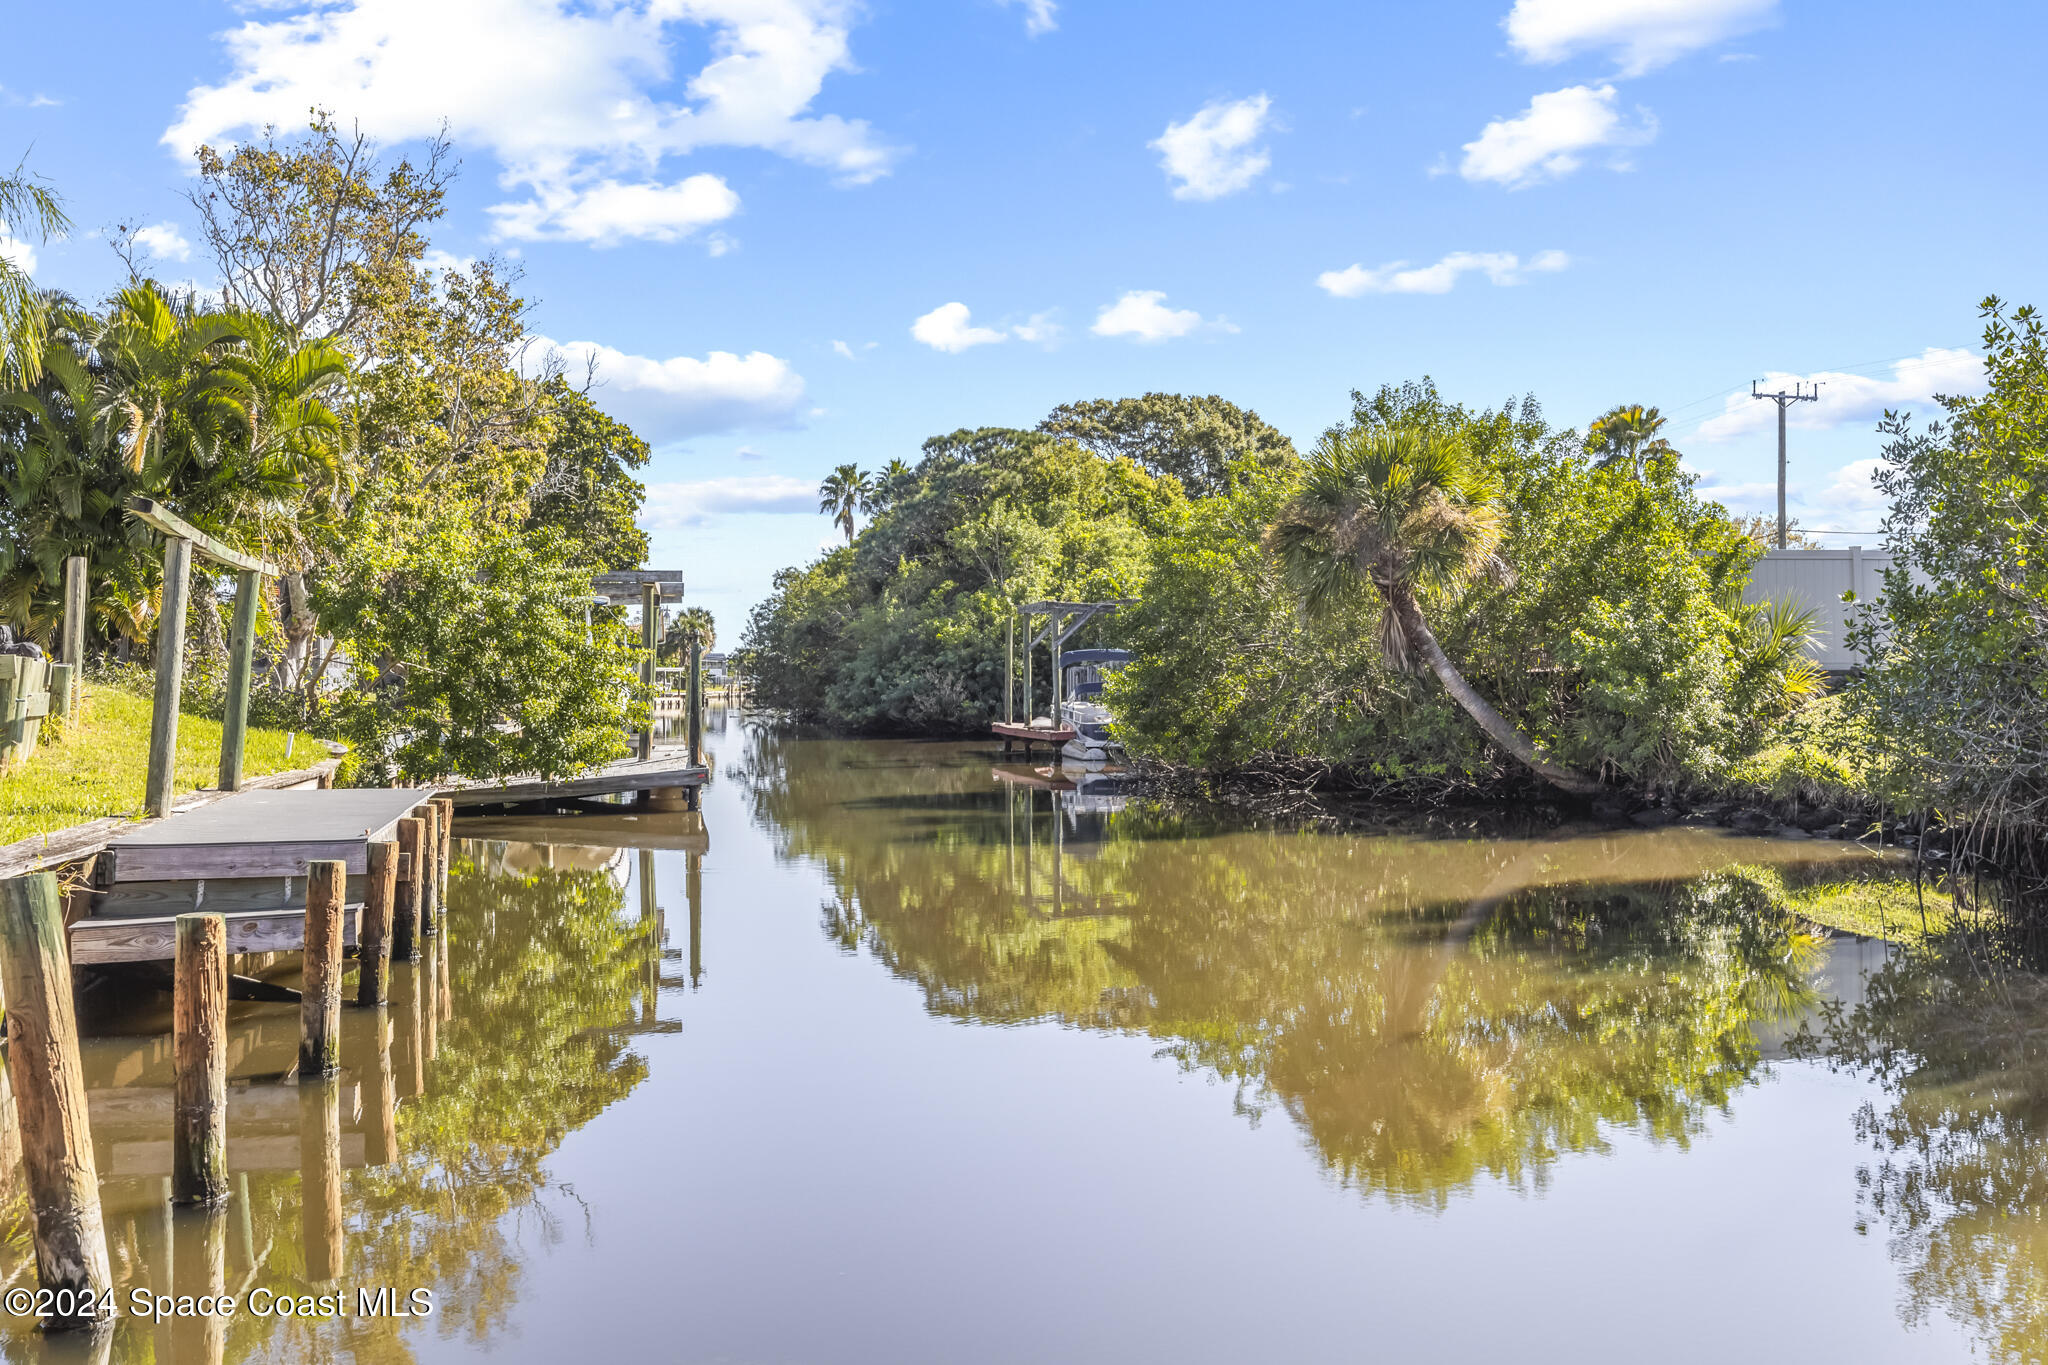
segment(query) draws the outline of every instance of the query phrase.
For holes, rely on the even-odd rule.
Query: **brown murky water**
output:
[[[88,1042],[88,1085],[121,1318],[100,1344],[48,1342],[0,1317],[7,1359],[339,1361],[556,1360],[922,1362],[1777,1359],[1908,1361],[2044,1359],[2048,1079],[2034,1042],[2048,1006],[2027,981],[1985,993],[1969,970],[1811,931],[1784,907],[1806,887],[1894,875],[1842,844],[1765,842],[1694,830],[1348,835],[1279,832],[1162,816],[1091,780],[1074,789],[992,763],[985,747],[802,739],[720,720],[707,854],[470,842],[451,891],[450,933],[423,964],[399,968],[387,1017],[349,1012],[339,1084],[293,1085],[294,1006],[236,1006],[229,1207],[209,1214],[167,1209],[170,1060],[161,1005]],[[136,1294],[236,1294],[233,1318],[152,1323],[133,1312]],[[10,1190],[0,1272],[32,1284],[18,1181]]]

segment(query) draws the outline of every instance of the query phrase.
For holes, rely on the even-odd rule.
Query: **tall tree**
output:
[[[685,660],[691,647],[695,646],[707,652],[714,648],[717,638],[714,618],[709,609],[700,606],[687,608],[677,613],[670,622],[662,640],[659,652],[663,658]]]
[[[852,544],[855,533],[855,513],[865,508],[874,488],[873,476],[863,472],[855,464],[847,463],[838,467],[821,482],[819,489],[819,510],[832,516],[833,524],[843,529],[848,545]]]
[[[1589,426],[1584,448],[1600,468],[1627,467],[1632,476],[1640,480],[1647,464],[1653,461],[1676,462],[1680,453],[1660,434],[1668,422],[1656,408],[1636,404],[1613,407]]]
[[[531,494],[528,529],[548,529],[562,535],[569,557],[598,571],[629,569],[645,564],[650,542],[636,520],[646,492],[634,473],[648,464],[651,449],[629,427],[605,414],[586,396],[558,377],[548,382],[552,429],[546,448],[547,464]]]
[[[1389,665],[1408,672],[1419,658],[1495,744],[1545,780],[1569,792],[1588,795],[1601,790],[1598,782],[1547,757],[1470,685],[1445,654],[1421,610],[1419,594],[1459,587],[1481,576],[1506,574],[1497,554],[1502,529],[1493,486],[1450,440],[1413,430],[1371,431],[1354,428],[1326,435],[1309,462],[1301,488],[1268,528],[1266,541],[1312,614],[1324,612],[1352,593],[1374,590],[1382,603],[1377,645]]]
[[[36,289],[29,271],[19,264],[14,253],[0,251],[0,378],[9,383],[31,383],[39,377],[48,303]],[[25,246],[30,237],[39,242],[64,233],[70,225],[57,194],[18,165],[12,173],[0,177],[0,233]]]
[[[1191,496],[1204,496],[1228,488],[1230,463],[1248,458],[1263,467],[1276,468],[1295,462],[1298,457],[1290,440],[1253,413],[1219,397],[1154,393],[1138,398],[1088,400],[1059,406],[1036,429],[1071,440],[1105,458],[1124,456],[1155,473],[1176,476]]]

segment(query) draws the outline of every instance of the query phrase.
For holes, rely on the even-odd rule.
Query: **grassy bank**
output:
[[[46,722],[45,739],[31,759],[0,778],[0,845],[106,816],[138,813],[142,807],[148,762],[152,699],[125,688],[86,684],[82,719],[66,734],[52,734],[53,722]],[[188,714],[180,717],[175,788],[180,794],[216,784],[222,727],[218,721]],[[244,774],[253,777],[311,765],[328,755],[312,736],[300,735],[286,758],[287,735],[285,731],[252,728],[246,736]]]

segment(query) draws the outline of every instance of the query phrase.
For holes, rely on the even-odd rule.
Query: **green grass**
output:
[[[0,778],[0,845],[111,815],[136,815],[142,808],[147,770],[152,699],[129,690],[87,683],[81,720],[67,734],[54,734],[55,721],[45,721],[45,739],[30,758]],[[180,794],[216,784],[222,727],[220,722],[188,714],[180,716],[175,791]],[[287,761],[285,731],[251,728],[246,738],[243,774],[252,777],[309,766],[327,757],[326,749],[311,735],[300,734]]]

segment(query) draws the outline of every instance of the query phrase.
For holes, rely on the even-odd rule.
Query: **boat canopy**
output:
[[[1101,666],[1119,666],[1133,661],[1134,655],[1130,650],[1107,648],[1087,648],[1085,649],[1063,650],[1059,656],[1062,667],[1086,664]]]

